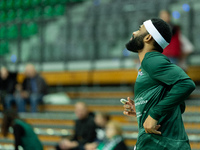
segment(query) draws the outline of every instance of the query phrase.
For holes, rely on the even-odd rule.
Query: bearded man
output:
[[[128,100],[124,106],[124,114],[130,116],[137,116],[139,131],[137,142],[134,150],[191,150],[190,146],[187,134],[186,134],[182,118],[182,114],[185,109],[185,105],[184,101],[192,92],[195,88],[195,84],[185,72],[181,68],[170,62],[168,58],[162,54],[163,50],[170,42],[172,34],[170,28],[167,23],[160,19],[155,18],[145,21],[140,27],[138,31],[133,32],[132,37],[125,47],[130,51],[138,53],[139,59],[141,64],[135,84],[134,91],[134,101],[128,97]]]

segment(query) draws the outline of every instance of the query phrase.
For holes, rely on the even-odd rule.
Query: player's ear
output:
[[[147,34],[144,38],[144,42],[148,42],[152,40],[150,39],[153,39],[153,37],[149,34]]]

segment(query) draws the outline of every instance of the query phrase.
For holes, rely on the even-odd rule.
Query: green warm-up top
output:
[[[184,101],[191,93],[195,88],[195,84],[183,70],[179,67],[171,63],[167,57],[162,54],[158,52],[147,52],[141,64],[136,81],[134,89],[135,96],[134,100],[136,109],[137,118],[139,129],[138,139],[136,145],[136,150],[190,150],[189,140],[185,131],[182,119],[182,114],[185,109],[185,105]],[[146,119],[149,115],[156,120],[158,120],[158,123],[162,126],[158,129],[163,133],[161,135],[151,134],[147,134],[144,129],[143,124]]]
[[[25,122],[19,119],[15,119],[14,122],[14,127],[15,143],[15,150],[18,150],[18,146],[21,145],[23,148],[23,150],[43,150],[43,147],[37,136],[34,132],[31,126]]]

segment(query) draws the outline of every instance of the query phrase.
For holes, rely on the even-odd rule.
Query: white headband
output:
[[[150,34],[151,34],[154,39],[163,49],[169,45],[169,44],[162,36],[158,31],[153,24],[151,20],[148,20],[143,23],[146,29],[149,33]]]

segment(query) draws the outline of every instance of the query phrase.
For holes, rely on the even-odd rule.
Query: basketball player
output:
[[[192,92],[195,88],[195,84],[189,77],[181,68],[170,62],[168,58],[162,54],[163,50],[170,42],[172,34],[170,28],[167,23],[160,19],[155,18],[150,20],[145,21],[140,27],[138,31],[133,32],[132,38],[130,40],[126,45],[126,48],[130,51],[138,53],[139,58],[141,65],[139,69],[138,74],[135,85],[134,91],[135,97],[133,102],[128,96],[128,101],[124,106],[124,114],[130,116],[137,116],[139,131],[137,142],[134,150],[190,150],[189,140],[185,130],[181,115],[185,109],[185,105],[184,101]]]

